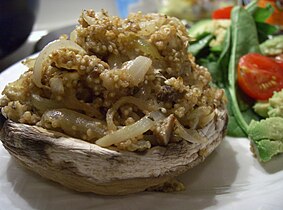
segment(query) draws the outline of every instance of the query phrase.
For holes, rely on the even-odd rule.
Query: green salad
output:
[[[229,120],[228,127],[228,135],[236,137],[247,137],[251,140],[251,144],[254,151],[259,160],[265,162],[270,160],[274,156],[283,152],[283,55],[283,35],[277,35],[279,30],[276,26],[265,23],[265,20],[273,13],[273,9],[270,4],[264,8],[258,7],[256,1],[253,1],[245,7],[236,6],[232,7],[228,18],[224,19],[214,19],[202,20],[193,25],[188,31],[193,40],[190,44],[189,50],[196,58],[197,63],[207,67],[211,74],[215,85],[225,90],[228,101]]]

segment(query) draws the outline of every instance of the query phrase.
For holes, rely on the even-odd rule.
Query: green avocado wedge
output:
[[[255,153],[260,161],[265,162],[269,161],[274,156],[278,154],[283,152],[283,118],[279,117],[269,117],[271,118],[264,119],[260,121],[254,121],[254,120],[249,124],[248,131],[249,138],[251,139],[251,144]]]

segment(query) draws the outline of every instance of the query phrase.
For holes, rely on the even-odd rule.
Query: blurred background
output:
[[[7,67],[20,60],[34,53],[47,41],[44,40],[56,39],[62,33],[68,33],[75,25],[83,9],[90,9],[99,10],[103,8],[107,9],[111,15],[118,15],[118,12],[115,0],[0,0],[0,72],[7,68]]]
[[[209,18],[212,11],[220,7],[238,4],[248,3],[250,1],[226,0],[0,0],[0,72],[16,62],[40,50],[49,42],[58,38],[61,34],[70,32],[74,27],[83,9],[93,9],[97,11],[103,8],[108,10],[109,14],[114,15],[118,15],[125,18],[129,12],[143,11],[144,12],[160,12],[186,20],[190,23],[205,18]]]

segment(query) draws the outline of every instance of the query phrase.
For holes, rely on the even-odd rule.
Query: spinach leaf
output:
[[[240,126],[238,125],[237,120],[236,120],[234,115],[229,115],[229,121],[227,127],[227,134],[228,136],[237,137],[246,137],[246,134]]]
[[[218,87],[223,88],[224,88],[226,96],[228,101],[227,108],[229,116],[229,119],[227,127],[227,133],[229,136],[240,137],[245,137],[246,135],[245,133],[239,125],[234,115],[232,107],[234,105],[230,102],[232,101],[231,96],[228,89],[228,69],[231,51],[231,43],[232,39],[231,32],[231,27],[228,27],[225,39],[223,43],[223,50],[218,60],[217,65],[217,70],[218,70],[214,75],[214,80]]]
[[[264,8],[258,6],[257,1],[251,1],[245,8],[247,12],[249,12],[253,17],[256,22],[265,22],[266,19],[271,16],[274,11],[274,9],[271,4],[266,4],[268,5]]]
[[[239,125],[234,115],[232,108],[233,104],[231,102],[231,98],[230,94],[228,90],[228,69],[231,51],[231,43],[232,39],[231,34],[231,28],[230,26],[227,30],[225,39],[223,43],[223,49],[216,64],[211,69],[211,64],[207,66],[212,75],[214,83],[220,88],[224,88],[226,96],[228,100],[227,108],[229,116],[229,119],[227,129],[227,133],[229,136],[240,137],[245,137],[246,135],[245,133]]]
[[[269,18],[271,16],[274,11],[274,8],[270,5],[272,4],[268,4],[265,8],[257,7],[253,14],[252,14],[255,21],[258,22],[263,22]]]
[[[251,52],[261,53],[260,52],[260,51],[257,33],[257,29],[255,23],[255,22],[252,17],[244,8],[237,6],[232,10],[231,19],[231,27],[232,43],[231,54],[229,66],[230,68],[230,65],[235,68],[237,65],[240,57]]]
[[[253,18],[256,23],[256,26],[258,33],[259,42],[261,43],[268,39],[268,36],[273,34],[277,32],[279,30],[278,27],[275,26],[267,23],[265,23],[266,19],[271,16],[274,11],[274,8],[269,4],[264,8],[260,7],[257,5],[257,1],[254,1],[252,2],[246,6],[246,11],[247,11],[251,14]]]
[[[213,61],[209,59],[205,59],[203,58],[199,60],[198,59],[198,63],[202,66],[206,67],[209,71],[212,77],[214,85],[216,83],[215,78],[217,78],[219,73],[219,71],[217,61]]]
[[[217,53],[221,53],[222,51],[222,43],[221,45],[217,45],[210,48],[211,51]]]
[[[229,119],[227,127],[227,133],[229,136],[240,137],[246,137],[246,133],[243,130],[239,125],[238,122],[235,117],[233,111],[233,106],[231,96],[229,91],[226,86],[225,88],[225,92],[228,100],[227,109],[228,109]]]
[[[200,52],[202,50],[207,46],[208,46],[209,42],[213,39],[214,36],[212,34],[208,34],[196,42],[192,43],[191,44],[188,49],[188,51],[192,53],[195,56],[197,56]]]
[[[267,24],[269,23],[260,22],[256,22],[256,25],[258,33],[259,42],[261,43],[267,40],[269,35],[271,35],[277,32],[279,28],[273,25]]]
[[[232,109],[233,114],[237,122],[245,133],[247,134],[248,123],[245,119],[240,109],[238,101],[241,95],[237,95],[237,83],[236,85],[237,77],[236,72],[238,62],[240,57],[251,52],[255,52],[260,53],[260,51],[255,21],[248,11],[243,8],[237,6],[233,8],[231,16],[231,35],[232,39],[231,54],[229,63],[228,76],[228,90],[231,97]],[[248,115],[248,119],[252,119],[257,118],[257,115],[252,112],[251,107],[247,109],[245,114]],[[244,102],[244,100],[241,101]]]
[[[250,98],[238,87],[236,87],[236,94],[238,101],[239,107],[243,116],[245,120],[248,124],[253,120],[260,120],[261,118],[259,115],[254,112],[253,108],[252,108],[254,104],[254,100]]]
[[[231,28],[230,26],[227,30],[224,42],[223,43],[223,50],[217,62],[218,67],[218,71],[214,78],[217,85],[221,87],[226,86],[227,86],[228,82],[228,68],[230,56],[231,46]]]
[[[255,13],[258,8],[257,1],[252,1],[247,5],[246,5],[245,9],[252,15]]]

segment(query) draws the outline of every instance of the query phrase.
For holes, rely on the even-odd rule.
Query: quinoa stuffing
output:
[[[0,100],[0,105],[3,116],[15,122],[40,126],[50,130],[55,130],[80,139],[106,147],[114,146],[121,150],[136,151],[143,151],[157,145],[165,146],[171,142],[176,142],[184,140],[191,141],[186,137],[192,134],[194,130],[204,127],[215,118],[215,109],[225,106],[224,91],[210,86],[211,77],[207,69],[195,64],[193,56],[187,52],[189,37],[185,27],[178,19],[159,14],[144,14],[140,13],[132,14],[126,19],[108,15],[107,11],[95,12],[91,10],[82,11],[79,23],[69,37],[65,36],[47,45],[35,60],[28,60],[24,63],[30,68],[17,80],[7,85]],[[180,130],[187,131],[185,137]]]

